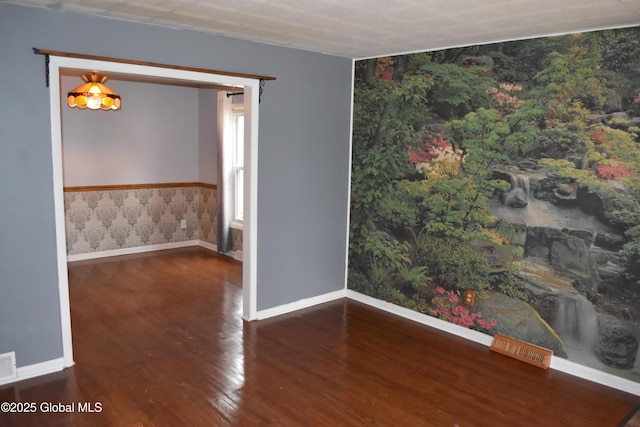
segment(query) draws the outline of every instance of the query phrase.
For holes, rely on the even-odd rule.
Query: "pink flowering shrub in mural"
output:
[[[603,178],[609,180],[620,179],[628,176],[633,173],[627,169],[617,161],[612,161],[606,164],[600,164],[597,169],[597,173],[598,177]]]
[[[455,149],[450,143],[445,140],[443,131],[435,135],[431,134],[428,135],[423,148],[421,147],[409,150],[409,157],[411,162],[415,165],[417,170],[426,176],[433,175],[437,175],[452,176],[458,173],[465,159],[463,151],[459,149]]]
[[[595,144],[598,145],[608,147],[609,143],[606,137],[606,135],[604,131],[600,129],[598,129],[593,132],[592,138]]]
[[[444,138],[443,132],[439,132],[437,135],[429,134],[427,137],[423,148],[419,147],[409,151],[409,156],[412,163],[417,164],[424,163],[434,159],[442,152],[450,146]]]
[[[460,298],[452,289],[448,292],[443,288],[438,286],[436,289],[437,295],[432,298],[433,307],[428,309],[426,313],[433,316],[466,328],[479,328],[487,331],[497,324],[496,319],[490,319],[486,320],[482,318],[482,313],[478,312],[470,312],[467,308],[460,304]]]
[[[512,113],[522,106],[523,101],[513,94],[519,92],[523,89],[522,85],[507,83],[500,83],[498,87],[490,87],[487,91],[502,109],[502,113]]]

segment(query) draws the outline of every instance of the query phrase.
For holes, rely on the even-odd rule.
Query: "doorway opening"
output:
[[[242,276],[243,300],[243,320],[256,320],[257,273],[256,269],[257,247],[257,159],[258,137],[258,105],[261,86],[260,79],[154,66],[59,56],[51,56],[49,60],[49,72],[54,195],[54,201],[60,308],[64,366],[68,367],[74,365],[73,358],[66,243],[63,182],[62,129],[61,99],[66,101],[66,95],[61,94],[60,77],[66,72],[90,72],[94,70],[124,76],[139,80],[160,81],[166,84],[187,85],[212,85],[232,88],[243,87],[244,95],[244,180],[243,258]]]

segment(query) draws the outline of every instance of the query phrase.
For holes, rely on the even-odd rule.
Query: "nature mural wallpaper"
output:
[[[640,383],[640,206],[640,28],[627,28],[362,60],[356,61],[348,285],[352,290],[492,335],[500,333],[554,350],[557,356]],[[466,305],[463,300],[468,289],[475,292],[474,305]]]

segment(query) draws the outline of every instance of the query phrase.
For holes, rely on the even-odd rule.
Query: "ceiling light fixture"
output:
[[[82,75],[82,79],[86,82],[84,84],[69,92],[67,102],[69,107],[77,107],[83,109],[88,108],[92,110],[119,110],[121,106],[121,99],[118,94],[103,84],[107,80],[106,76],[94,73]]]

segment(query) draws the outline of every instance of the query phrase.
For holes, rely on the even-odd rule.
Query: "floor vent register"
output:
[[[545,369],[549,367],[553,353],[552,350],[531,344],[500,334],[496,334],[493,339],[490,349],[496,352],[536,366]]]

